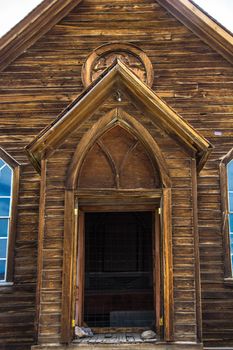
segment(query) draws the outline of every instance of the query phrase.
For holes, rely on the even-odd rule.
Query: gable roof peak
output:
[[[82,1],[80,0],[44,0],[20,22],[0,39],[0,71],[4,70],[5,68],[46,33],[57,23],[62,19],[76,6]],[[197,35],[205,42],[232,64],[233,64],[233,36],[214,21],[206,14],[189,0],[155,0],[162,6]]]
[[[133,73],[125,64],[118,59],[116,59],[113,64],[109,67],[79,95],[62,113],[29,144],[26,148],[29,158],[37,170],[40,171],[40,165],[41,159],[46,158],[52,154],[67,137],[72,131],[80,127],[84,120],[94,114],[96,110],[110,95],[114,94],[118,91],[123,91],[135,104],[144,113],[157,125],[167,133],[179,140],[180,143],[183,144],[185,149],[189,149],[190,153],[197,158],[198,168],[200,171],[212,149],[212,145],[186,121],[179,115],[154,92]]]

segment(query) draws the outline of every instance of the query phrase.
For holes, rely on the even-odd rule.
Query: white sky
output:
[[[0,37],[2,36],[29,13],[34,8],[41,2],[43,1],[39,0],[0,0]]]
[[[42,1],[40,0],[0,0],[0,37],[4,35],[8,31],[28,13]],[[193,0],[201,7],[213,17],[232,32],[233,32],[233,0]]]
[[[233,33],[233,0],[192,0],[196,3],[220,23]]]

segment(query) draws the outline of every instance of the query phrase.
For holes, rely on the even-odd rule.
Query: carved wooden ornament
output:
[[[130,44],[118,43],[112,43],[103,45],[94,50],[87,58],[82,68],[82,78],[83,84],[85,88],[92,82],[108,67],[113,63],[115,59],[119,59],[133,71],[139,79],[151,87],[153,83],[154,76],[152,63],[144,52],[139,48],[134,45]]]

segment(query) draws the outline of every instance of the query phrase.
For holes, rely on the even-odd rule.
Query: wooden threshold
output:
[[[83,338],[74,340],[73,343],[84,344],[114,344],[127,344],[148,343],[156,343],[158,339],[153,339],[143,340],[140,335],[142,333],[136,332],[121,332],[117,333],[100,333],[96,334],[92,337]]]
[[[108,343],[103,344],[99,343],[100,344],[77,343],[73,342],[72,344],[68,345],[58,345],[60,344],[52,345],[54,344],[46,345],[35,345],[31,347],[31,350],[77,350],[81,348],[88,349],[86,350],[92,349],[96,350],[111,349],[116,349],[120,350],[122,349],[143,350],[203,350],[203,344],[198,344],[186,342],[181,343],[177,342],[171,343],[165,343],[159,342],[155,343],[148,343],[144,342],[138,343]]]

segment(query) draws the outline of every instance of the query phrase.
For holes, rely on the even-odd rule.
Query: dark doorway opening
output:
[[[90,327],[154,327],[155,323],[155,313],[154,292],[155,288],[153,278],[153,251],[154,239],[152,234],[153,228],[153,217],[152,212],[98,212],[98,213],[85,213],[85,279],[84,302],[84,322]]]

